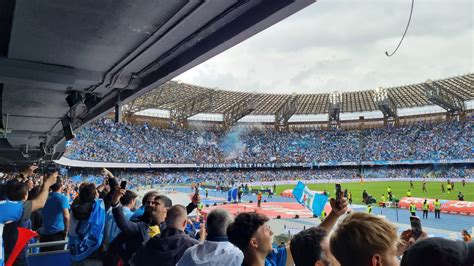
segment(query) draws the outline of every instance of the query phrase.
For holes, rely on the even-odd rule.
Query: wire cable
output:
[[[413,10],[414,4],[414,0],[412,0],[412,2],[410,14],[408,22],[404,33],[402,37],[395,50],[390,54],[386,51],[385,52],[386,56],[390,57],[394,55],[397,51],[401,45],[407,32],[411,21]]]

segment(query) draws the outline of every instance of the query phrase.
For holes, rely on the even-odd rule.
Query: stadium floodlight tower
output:
[[[435,104],[441,107],[447,111],[447,116],[448,120],[457,119],[461,119],[464,113],[465,109],[465,103],[462,98],[453,92],[445,88],[440,84],[431,80],[427,80],[427,81],[421,85],[425,88],[425,92],[428,99]]]
[[[383,114],[384,118],[384,123],[385,125],[389,124],[393,124],[397,125],[398,123],[397,108],[394,102],[393,102],[388,94],[388,90],[386,88],[378,87],[373,92],[373,99],[376,105]]]
[[[331,128],[338,128],[339,126],[340,119],[340,115],[342,104],[342,94],[336,91],[330,94],[329,99],[329,116],[328,114],[329,126]]]
[[[298,103],[298,96],[296,93],[292,93],[292,94],[282,105],[277,111],[275,114],[275,129],[278,131],[284,130],[289,131],[289,120],[294,113],[296,112]]]

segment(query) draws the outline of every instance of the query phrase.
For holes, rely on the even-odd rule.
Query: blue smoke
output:
[[[243,142],[242,138],[245,133],[246,135],[246,129],[241,127],[239,128],[234,128],[232,129],[225,135],[223,140],[221,144],[221,148],[223,151],[226,158],[227,159],[233,159],[238,157],[244,153],[247,147],[245,143]]]

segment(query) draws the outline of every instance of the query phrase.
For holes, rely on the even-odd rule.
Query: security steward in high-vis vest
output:
[[[429,205],[426,199],[425,199],[423,203],[423,217],[424,219],[428,219],[428,217]]]
[[[409,210],[412,216],[416,216],[416,207],[414,203],[412,202],[409,206]]]
[[[435,214],[435,219],[438,218],[436,219],[440,219],[440,217],[441,203],[437,200],[439,199],[435,199],[435,202],[433,202]]]
[[[372,206],[369,204],[367,207],[367,213],[370,213],[368,214],[372,213]]]
[[[386,207],[386,203],[385,205],[386,201],[386,198],[383,193],[380,200],[380,205],[384,208]]]

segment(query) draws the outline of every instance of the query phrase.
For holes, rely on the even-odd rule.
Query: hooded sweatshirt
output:
[[[145,246],[136,252],[135,256],[132,260],[132,265],[148,266],[157,265],[176,265],[186,250],[200,242],[190,237],[180,230],[171,228],[167,228],[158,236],[154,237],[147,242]]]
[[[228,241],[226,236],[219,236],[221,237],[210,238],[202,243],[189,248],[186,251],[179,262],[178,261],[177,266],[184,266],[188,265],[203,266],[219,265],[232,266],[238,266],[242,265],[243,260],[244,256],[241,250]]]

